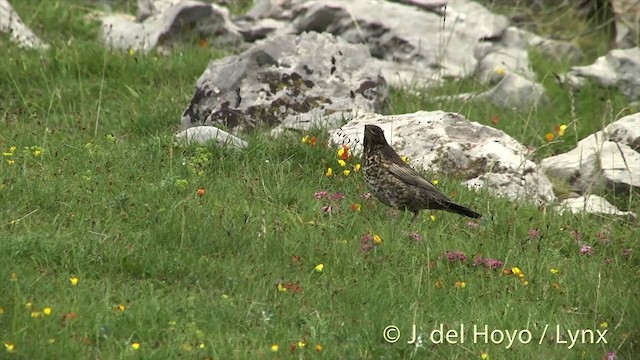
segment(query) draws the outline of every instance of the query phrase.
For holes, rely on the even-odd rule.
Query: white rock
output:
[[[636,219],[637,215],[633,212],[620,210],[603,198],[596,195],[589,195],[576,198],[567,199],[560,202],[560,212],[567,210],[573,213],[587,212],[588,213],[606,215],[612,215],[625,216],[631,219]]]
[[[9,33],[11,41],[17,43],[20,47],[40,49],[48,49],[49,45],[44,42],[33,33],[30,28],[26,26],[20,17],[15,11],[7,0],[0,0],[0,33]]]
[[[204,144],[210,141],[214,141],[220,145],[228,145],[240,149],[245,148],[248,146],[247,142],[218,128],[211,126],[197,126],[195,127],[191,127],[176,134],[176,140],[180,142],[189,143],[194,142],[200,144]]]

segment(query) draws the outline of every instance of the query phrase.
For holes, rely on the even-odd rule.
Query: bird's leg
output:
[[[411,221],[411,225],[414,225],[419,215],[419,211],[415,211]]]

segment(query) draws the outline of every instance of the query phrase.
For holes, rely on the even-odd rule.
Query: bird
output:
[[[443,210],[472,218],[480,218],[482,215],[451,200],[420,174],[406,163],[400,157],[388,143],[381,128],[375,125],[365,125],[364,133],[363,152],[364,159],[363,174],[368,189],[377,199],[386,205],[398,210],[408,210],[414,213],[411,224],[415,223],[421,209]]]

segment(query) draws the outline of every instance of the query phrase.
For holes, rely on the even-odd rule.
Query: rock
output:
[[[640,146],[640,112],[625,117],[609,125],[602,130],[590,135],[578,142],[577,147],[566,153],[550,157],[542,160],[541,166],[546,174],[569,183],[583,193],[588,193],[605,189],[615,191],[619,193],[628,193],[633,190],[640,188],[640,154],[638,150]]]
[[[611,87],[616,87],[632,101],[636,100],[640,100],[640,48],[636,47],[631,49],[613,50],[606,55],[598,58],[592,65],[572,67],[566,75],[564,80],[574,87],[580,87],[584,85],[586,79],[593,80],[602,86]]]
[[[529,80],[534,81],[536,76],[532,69],[529,61],[527,49],[528,45],[519,29],[514,27],[510,27],[505,30],[501,37],[488,39],[477,44],[474,50],[475,57],[479,60],[476,77],[481,83],[486,84],[491,83],[495,84],[501,80],[506,72],[515,73]]]
[[[200,144],[204,144],[210,141],[214,141],[221,146],[228,145],[235,148],[242,149],[248,147],[247,142],[224,131],[214,127],[208,126],[197,126],[195,127],[191,127],[176,134],[176,140],[180,142],[189,143],[194,142]]]
[[[137,0],[137,18],[140,22],[153,15],[157,15],[167,11],[168,9],[177,5],[184,0]]]
[[[237,26],[245,41],[250,42],[254,42],[257,40],[266,38],[267,36],[285,28],[288,24],[283,21],[267,18],[258,20],[244,21],[241,19],[235,19],[234,22]]]
[[[580,61],[584,58],[584,54],[580,48],[580,47],[571,42],[567,41],[544,38],[538,35],[519,28],[515,28],[527,43],[529,48],[532,48],[538,51],[544,56],[552,58],[557,61],[563,61],[573,63]]]
[[[15,42],[21,47],[25,48],[44,49],[48,49],[49,45],[44,42],[33,33],[30,28],[26,26],[18,14],[14,10],[8,0],[0,0],[0,33],[9,33],[11,41]]]
[[[362,152],[361,144],[365,124],[376,124],[382,128],[388,140],[398,153],[409,157],[413,166],[431,171],[453,175],[461,175],[466,179],[469,186],[488,186],[489,191],[498,194],[520,199],[526,198],[544,203],[555,200],[551,184],[535,163],[528,159],[528,149],[502,131],[470,121],[459,114],[439,111],[427,112],[422,111],[411,114],[391,115],[365,114],[355,117],[340,129],[331,131],[331,144],[349,144],[355,154]]]
[[[296,32],[311,31],[323,31],[342,37],[351,43],[366,43],[373,56],[380,60],[382,74],[391,86],[404,87],[413,85],[424,86],[444,77],[464,77],[474,73],[477,63],[473,53],[473,48],[480,39],[500,36],[509,23],[504,16],[494,14],[478,3],[466,0],[453,0],[448,2],[446,13],[446,22],[443,15],[428,11],[419,11],[415,6],[386,1],[366,0],[352,0],[350,1],[314,1],[302,2],[294,13],[293,25]]]
[[[636,0],[611,0],[614,15],[613,19],[615,22],[615,43],[618,48],[630,48],[640,46],[640,3]]]
[[[499,106],[523,112],[527,112],[541,103],[549,101],[544,88],[541,84],[534,82],[514,73],[505,73],[501,81],[493,88],[485,92],[475,96],[476,99],[486,99]]]
[[[634,212],[626,211],[621,211],[602,197],[595,195],[589,195],[576,198],[567,199],[560,202],[560,212],[567,210],[573,213],[578,213],[585,212],[593,214],[625,216],[631,220],[635,220],[637,216]]]
[[[366,46],[350,44],[329,34],[305,33],[300,35],[277,35],[258,42],[239,55],[212,61],[198,80],[193,98],[183,114],[181,123],[183,129],[199,125],[222,126],[231,129],[236,133],[262,126],[277,126],[273,133],[277,133],[287,128],[307,130],[315,126],[337,127],[346,118],[350,118],[354,113],[376,111],[382,107],[387,98],[387,86],[377,69],[370,66],[371,57]]]
[[[152,2],[156,5],[162,4],[160,9],[154,9],[162,12],[146,17],[142,22],[132,21],[119,15],[110,15],[102,18],[101,35],[103,41],[111,48],[125,50],[132,49],[146,52],[157,47],[162,51],[168,51],[176,44],[182,41],[182,37],[191,38],[195,37],[211,39],[213,43],[225,45],[236,44],[242,41],[242,37],[235,25],[231,23],[227,10],[217,5],[194,1],[179,1],[176,5],[170,6],[173,2],[169,1]]]

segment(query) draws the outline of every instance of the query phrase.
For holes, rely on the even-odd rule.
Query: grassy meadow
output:
[[[260,132],[245,135],[250,147],[240,151],[214,145],[179,147],[173,137],[196,82],[210,59],[232,54],[235,50],[200,48],[198,39],[169,56],[109,52],[97,40],[98,24],[85,19],[92,9],[84,0],[50,1],[25,0],[11,2],[27,24],[53,47],[46,52],[18,49],[4,34],[0,38],[0,273],[0,359],[421,359],[633,359],[640,347],[639,260],[637,224],[620,218],[563,213],[466,189],[460,179],[431,173],[439,188],[459,202],[486,215],[478,222],[447,213],[425,211],[414,227],[409,224],[411,213],[391,219],[387,208],[369,196],[358,168],[361,160],[327,145],[327,129],[272,140]],[[553,74],[569,67],[532,53],[533,64],[552,101],[525,115],[479,102],[433,102],[431,96],[476,90],[481,86],[469,79],[447,83],[442,89],[418,92],[392,90],[388,114],[440,109],[462,113],[471,119],[503,130],[524,144],[537,148],[537,159],[573,148],[576,141],[631,111],[618,91],[590,86],[572,94],[554,81]],[[640,210],[637,195],[603,194],[623,209]],[[563,137],[556,132],[561,124],[568,125]],[[587,52],[587,63],[602,52]],[[130,3],[117,2],[122,9],[134,9]],[[418,340],[409,345],[414,327]]]

